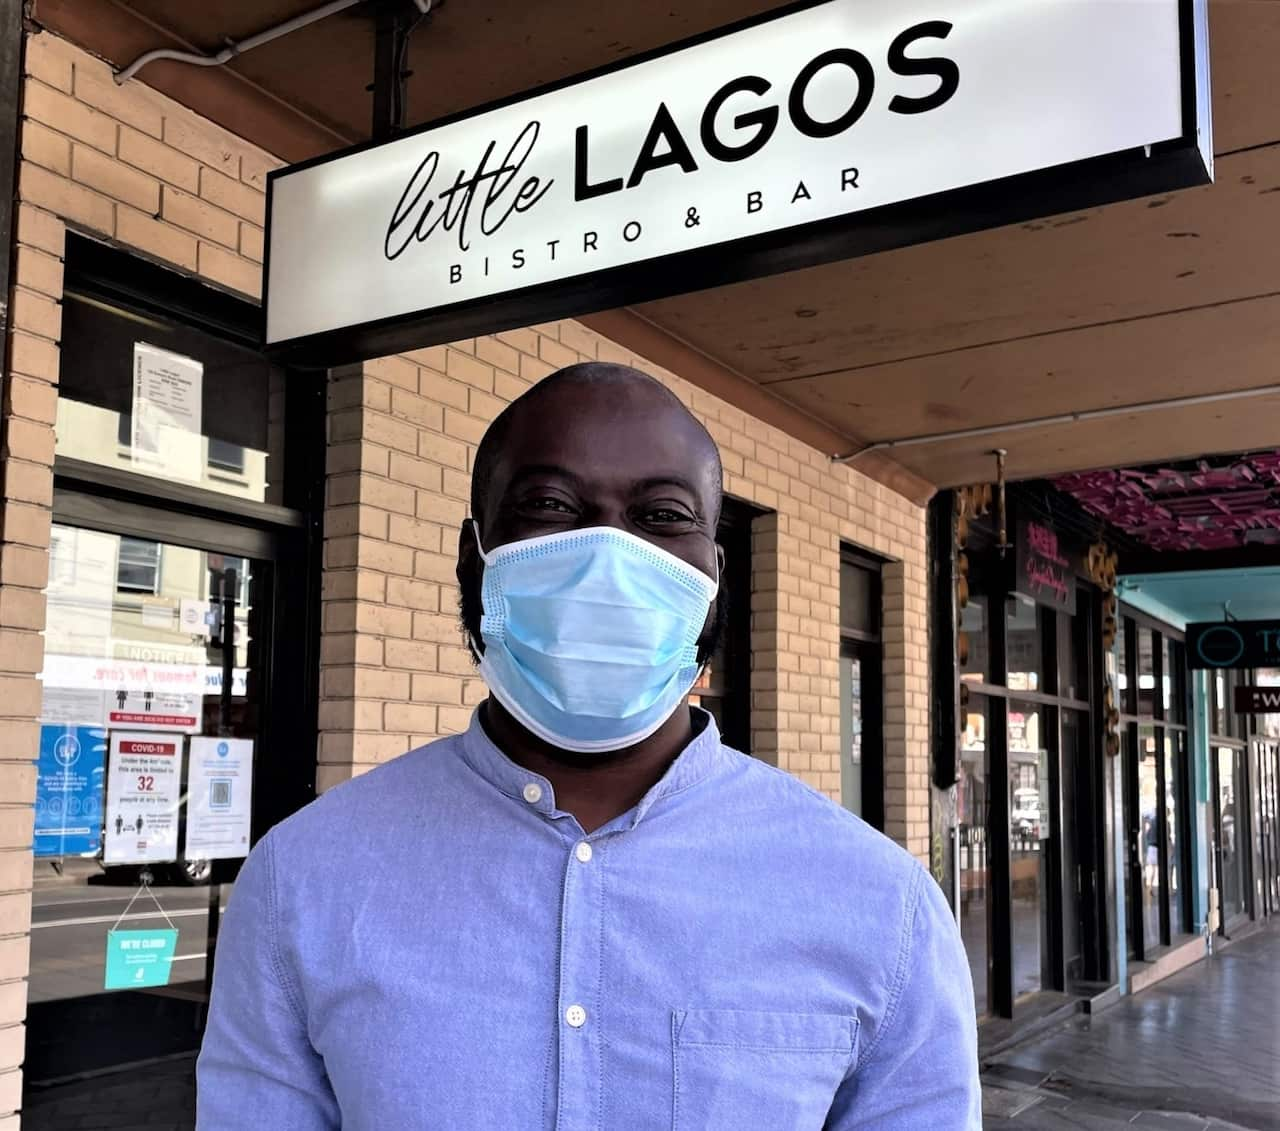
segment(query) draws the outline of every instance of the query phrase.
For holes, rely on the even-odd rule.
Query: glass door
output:
[[[200,1039],[217,924],[238,865],[252,843],[258,764],[263,757],[264,676],[271,649],[272,562],[148,537],[60,523],[52,531],[36,820],[26,1076],[31,1085],[196,1049]]]
[[[1215,816],[1222,930],[1226,931],[1233,920],[1243,916],[1247,910],[1247,886],[1245,866],[1246,847],[1241,774],[1242,751],[1236,746],[1218,745],[1214,753]]]

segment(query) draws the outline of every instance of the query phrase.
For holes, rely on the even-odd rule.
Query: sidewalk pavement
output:
[[[1118,1128],[1125,1125],[1183,1131],[1280,1129],[1280,928],[1272,927],[1242,939],[1151,988],[1095,1016],[1080,1015],[1056,1031],[992,1059],[983,1066],[985,1126],[992,1129]]]

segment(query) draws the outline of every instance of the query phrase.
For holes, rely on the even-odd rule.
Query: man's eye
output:
[[[533,510],[572,514],[574,509],[563,500],[555,497],[546,496],[526,500],[525,506]]]
[[[689,523],[694,521],[690,515],[682,511],[671,508],[655,508],[645,513],[645,521],[656,524]]]

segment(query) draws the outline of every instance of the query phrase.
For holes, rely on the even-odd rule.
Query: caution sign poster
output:
[[[196,732],[202,727],[203,697],[200,693],[176,692],[160,692],[121,688],[108,694],[107,725],[111,727],[127,727],[134,730]]]
[[[107,808],[105,816],[104,864],[137,864],[174,861],[177,857],[178,814],[184,738],[180,735],[166,735],[149,733],[116,732],[111,735],[107,781]]]

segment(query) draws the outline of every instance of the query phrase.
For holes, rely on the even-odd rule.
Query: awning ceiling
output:
[[[1077,473],[1056,478],[1055,485],[1130,538],[1157,552],[1238,550],[1247,546],[1280,546],[1280,451],[1273,450],[1215,459],[1201,459],[1184,463]]]
[[[1217,182],[1214,186],[1072,214],[651,303],[635,308],[643,319],[826,425],[853,449],[876,442],[1016,423],[1067,413],[1280,384],[1280,100],[1275,97],[1275,59],[1280,56],[1280,4],[1269,0],[1214,0],[1210,6]],[[679,39],[777,5],[751,0],[704,0],[676,5],[600,4],[576,0],[450,0],[417,32],[411,45],[410,123],[425,121]],[[289,160],[367,138],[374,27],[362,5],[246,55],[219,72],[161,63],[144,70],[140,79]],[[1020,430],[891,449],[888,456],[925,480],[943,486],[990,479],[992,448],[1005,447],[1014,479],[1271,447],[1280,442],[1280,394]],[[37,0],[35,18],[121,66],[152,47],[179,45],[209,51],[315,6],[313,0],[222,0],[180,5],[159,0]]]

